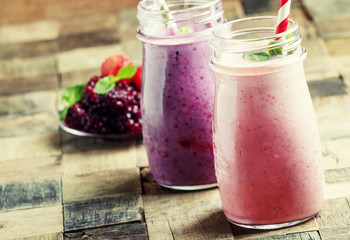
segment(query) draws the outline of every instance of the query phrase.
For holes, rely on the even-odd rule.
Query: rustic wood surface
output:
[[[303,45],[308,51],[305,67],[306,76],[316,112],[323,147],[326,181],[323,207],[316,217],[300,225],[283,229],[267,231],[248,230],[231,225],[224,217],[217,188],[202,191],[184,192],[162,188],[153,179],[149,169],[145,149],[140,139],[121,141],[76,137],[61,130],[58,125],[57,100],[60,89],[76,83],[86,82],[91,76],[98,74],[101,62],[107,57],[116,53],[128,54],[138,66],[142,61],[142,46],[135,36],[138,23],[136,16],[136,5],[138,0],[103,1],[85,0],[10,0],[0,0],[0,215],[0,239],[52,240],[57,239],[161,239],[180,239],[303,240],[327,240],[350,239],[350,10],[350,0],[293,0],[290,16],[298,21],[303,38]],[[229,20],[250,16],[277,14],[279,0],[224,0],[225,17]]]

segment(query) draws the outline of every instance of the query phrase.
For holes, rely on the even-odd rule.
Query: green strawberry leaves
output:
[[[107,76],[99,80],[96,84],[94,90],[97,94],[105,94],[111,91],[115,86],[118,81],[123,79],[127,79],[133,77],[135,74],[137,69],[136,66],[132,65],[128,65],[123,67],[119,70],[117,75],[115,77],[113,76]]]
[[[76,103],[80,101],[83,95],[84,90],[86,86],[86,84],[76,84],[78,85],[71,86],[64,89],[61,97],[62,101],[66,102],[68,104],[60,113],[60,120],[63,120],[66,116],[70,107],[74,105]]]

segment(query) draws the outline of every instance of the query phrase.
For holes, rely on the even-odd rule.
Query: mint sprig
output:
[[[66,116],[70,107],[74,105],[76,103],[80,101],[83,95],[86,84],[77,84],[72,86],[71,86],[64,89],[62,94],[61,97],[62,101],[66,102],[68,106],[67,106],[59,113],[60,120],[63,120]]]
[[[243,55],[243,58],[247,60],[256,62],[265,61],[269,60],[270,56],[269,53],[265,52],[259,52],[257,53],[247,53]]]
[[[243,57],[243,58],[247,60],[256,62],[265,61],[269,60],[271,56],[283,55],[283,48],[281,47],[278,48],[276,48],[268,50],[268,52],[249,53],[244,54]],[[273,45],[279,43],[279,40],[276,40],[269,42],[269,45]],[[286,40],[294,36],[292,35],[294,34],[290,33],[286,35]],[[293,53],[294,51],[295,50],[290,50],[287,54],[289,55]]]
[[[94,90],[97,94],[105,94],[109,92],[114,88],[116,84],[119,80],[126,79],[130,78],[134,76],[137,70],[136,66],[132,65],[128,65],[121,68],[116,76],[107,76],[99,80],[96,84]]]

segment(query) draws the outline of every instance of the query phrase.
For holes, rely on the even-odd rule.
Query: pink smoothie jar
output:
[[[161,185],[165,187],[183,190],[197,190],[218,186],[215,174],[212,140],[212,123],[214,106],[215,84],[214,72],[210,68],[208,63],[213,52],[209,44],[213,28],[224,22],[222,5],[221,0],[166,0],[169,10],[165,11],[154,5],[153,0],[142,0],[138,5],[138,12],[137,16],[140,22],[140,26],[137,32],[137,36],[143,43],[143,75],[141,105],[143,130],[143,140],[147,153],[151,172],[155,180]]]
[[[224,214],[230,222],[243,227],[261,229],[272,229],[290,226],[303,222],[315,216],[320,209],[323,199],[323,190],[324,174],[320,141],[316,119],[303,68],[303,62],[307,53],[301,46],[301,38],[297,23],[290,19],[287,32],[275,35],[277,17],[255,17],[228,22],[215,29],[211,43],[214,53],[210,63],[216,77],[216,92],[213,131],[213,137],[216,173]]]

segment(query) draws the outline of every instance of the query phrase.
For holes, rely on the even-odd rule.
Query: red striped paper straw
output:
[[[276,34],[282,33],[283,32],[287,30],[289,13],[290,11],[291,0],[280,0],[280,2],[278,14],[278,22],[276,30]]]

